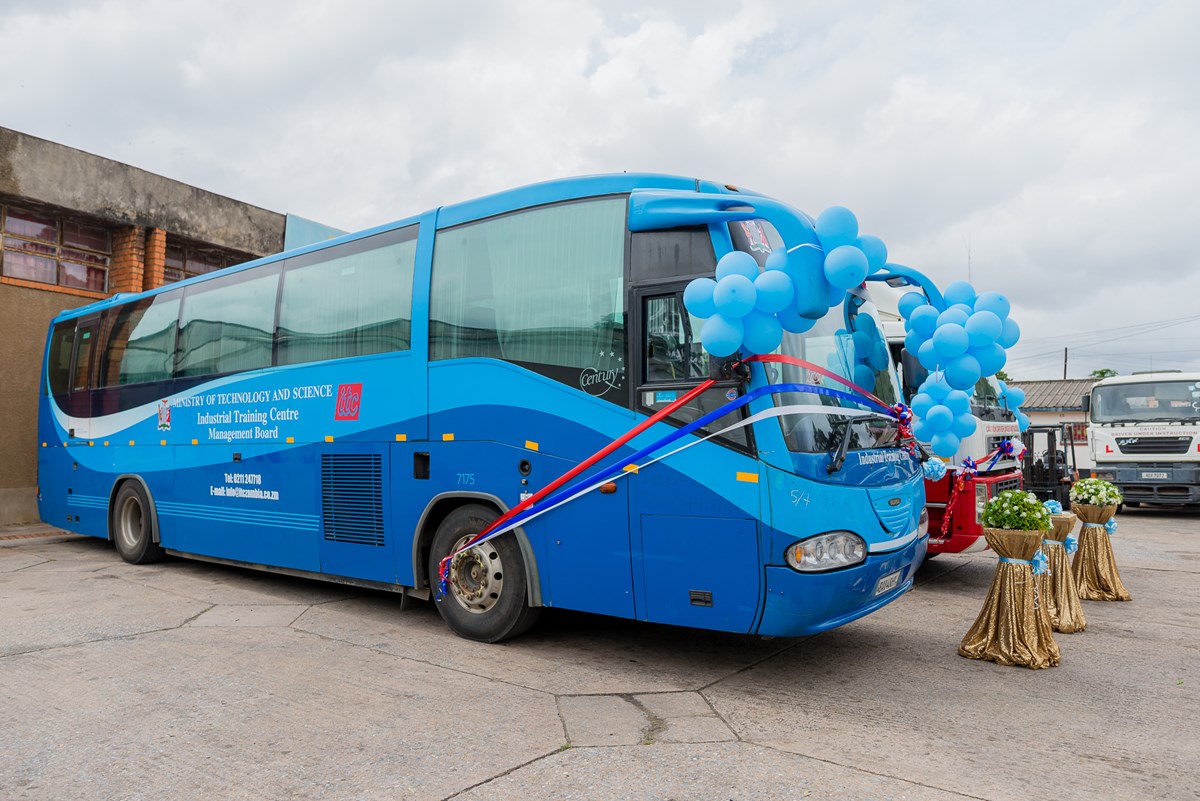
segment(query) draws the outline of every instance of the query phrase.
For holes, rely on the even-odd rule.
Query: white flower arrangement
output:
[[[1070,491],[1070,500],[1075,503],[1088,505],[1105,506],[1120,504],[1123,500],[1123,496],[1115,485],[1105,480],[1089,478],[1080,480],[1074,483]]]
[[[1051,514],[1037,497],[1032,493],[1019,490],[1004,490],[986,503],[980,519],[982,525],[989,528],[1028,531],[1048,531],[1051,527]]]

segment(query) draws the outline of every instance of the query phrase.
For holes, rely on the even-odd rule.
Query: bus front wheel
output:
[[[447,592],[437,600],[438,611],[451,629],[463,638],[491,643],[517,636],[531,628],[541,609],[527,604],[527,581],[524,561],[515,536],[506,534],[464,551],[450,563],[447,580]],[[440,561],[461,547],[497,517],[494,510],[476,503],[458,508],[450,513],[437,529],[430,552],[429,577],[436,595],[438,590]]]
[[[164,551],[159,544],[153,541],[152,514],[147,496],[138,481],[126,481],[117,492],[110,512],[112,537],[118,554],[127,562],[134,564],[144,564],[158,561],[164,556]]]

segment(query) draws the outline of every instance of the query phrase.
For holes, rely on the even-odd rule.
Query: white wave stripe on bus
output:
[[[801,404],[771,408],[755,414],[726,428],[687,443],[667,453],[636,466],[636,470],[624,471],[616,476],[597,481],[583,488],[553,505],[540,510],[520,521],[503,526],[470,547],[475,547],[497,536],[520,527],[542,515],[589,493],[608,483],[632,474],[708,440],[720,436],[762,420],[789,414],[819,414],[831,416],[890,418],[875,412],[808,404]],[[897,546],[895,540],[884,544],[889,551]]]
[[[157,415],[160,399],[134,408],[99,417],[80,418],[67,415],[51,397],[49,404],[52,410],[55,422],[59,425],[64,433],[90,425],[88,439],[102,439],[123,431],[144,420]],[[256,376],[229,376],[199,385],[187,391],[166,397],[172,407],[177,400],[192,397],[235,382],[247,380]]]

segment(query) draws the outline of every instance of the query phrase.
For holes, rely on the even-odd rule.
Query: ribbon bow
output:
[[[1078,547],[1078,539],[1073,533],[1066,538],[1064,542],[1065,551],[1067,555],[1071,555],[1075,553]]]
[[[1061,514],[1063,511],[1063,507],[1061,503],[1056,500],[1049,500],[1044,502],[1044,507],[1052,514]]]
[[[931,481],[936,482],[944,478],[947,472],[947,465],[939,459],[932,458],[922,464],[922,468],[925,478]]]
[[[1031,561],[1033,575],[1038,576],[1049,571],[1049,559],[1039,546]]]
[[[970,457],[966,457],[962,462],[959,472],[966,477],[973,478],[978,475],[978,463]]]
[[[1118,529],[1118,524],[1115,518],[1110,518],[1104,525],[1105,530],[1110,536],[1116,533]]]

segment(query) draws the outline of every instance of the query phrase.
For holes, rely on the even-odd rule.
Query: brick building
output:
[[[0,525],[36,520],[36,416],[42,356],[49,320],[59,312],[124,292],[138,292],[341,233],[294,216],[262,209],[120,163],[0,127],[0,421]]]

